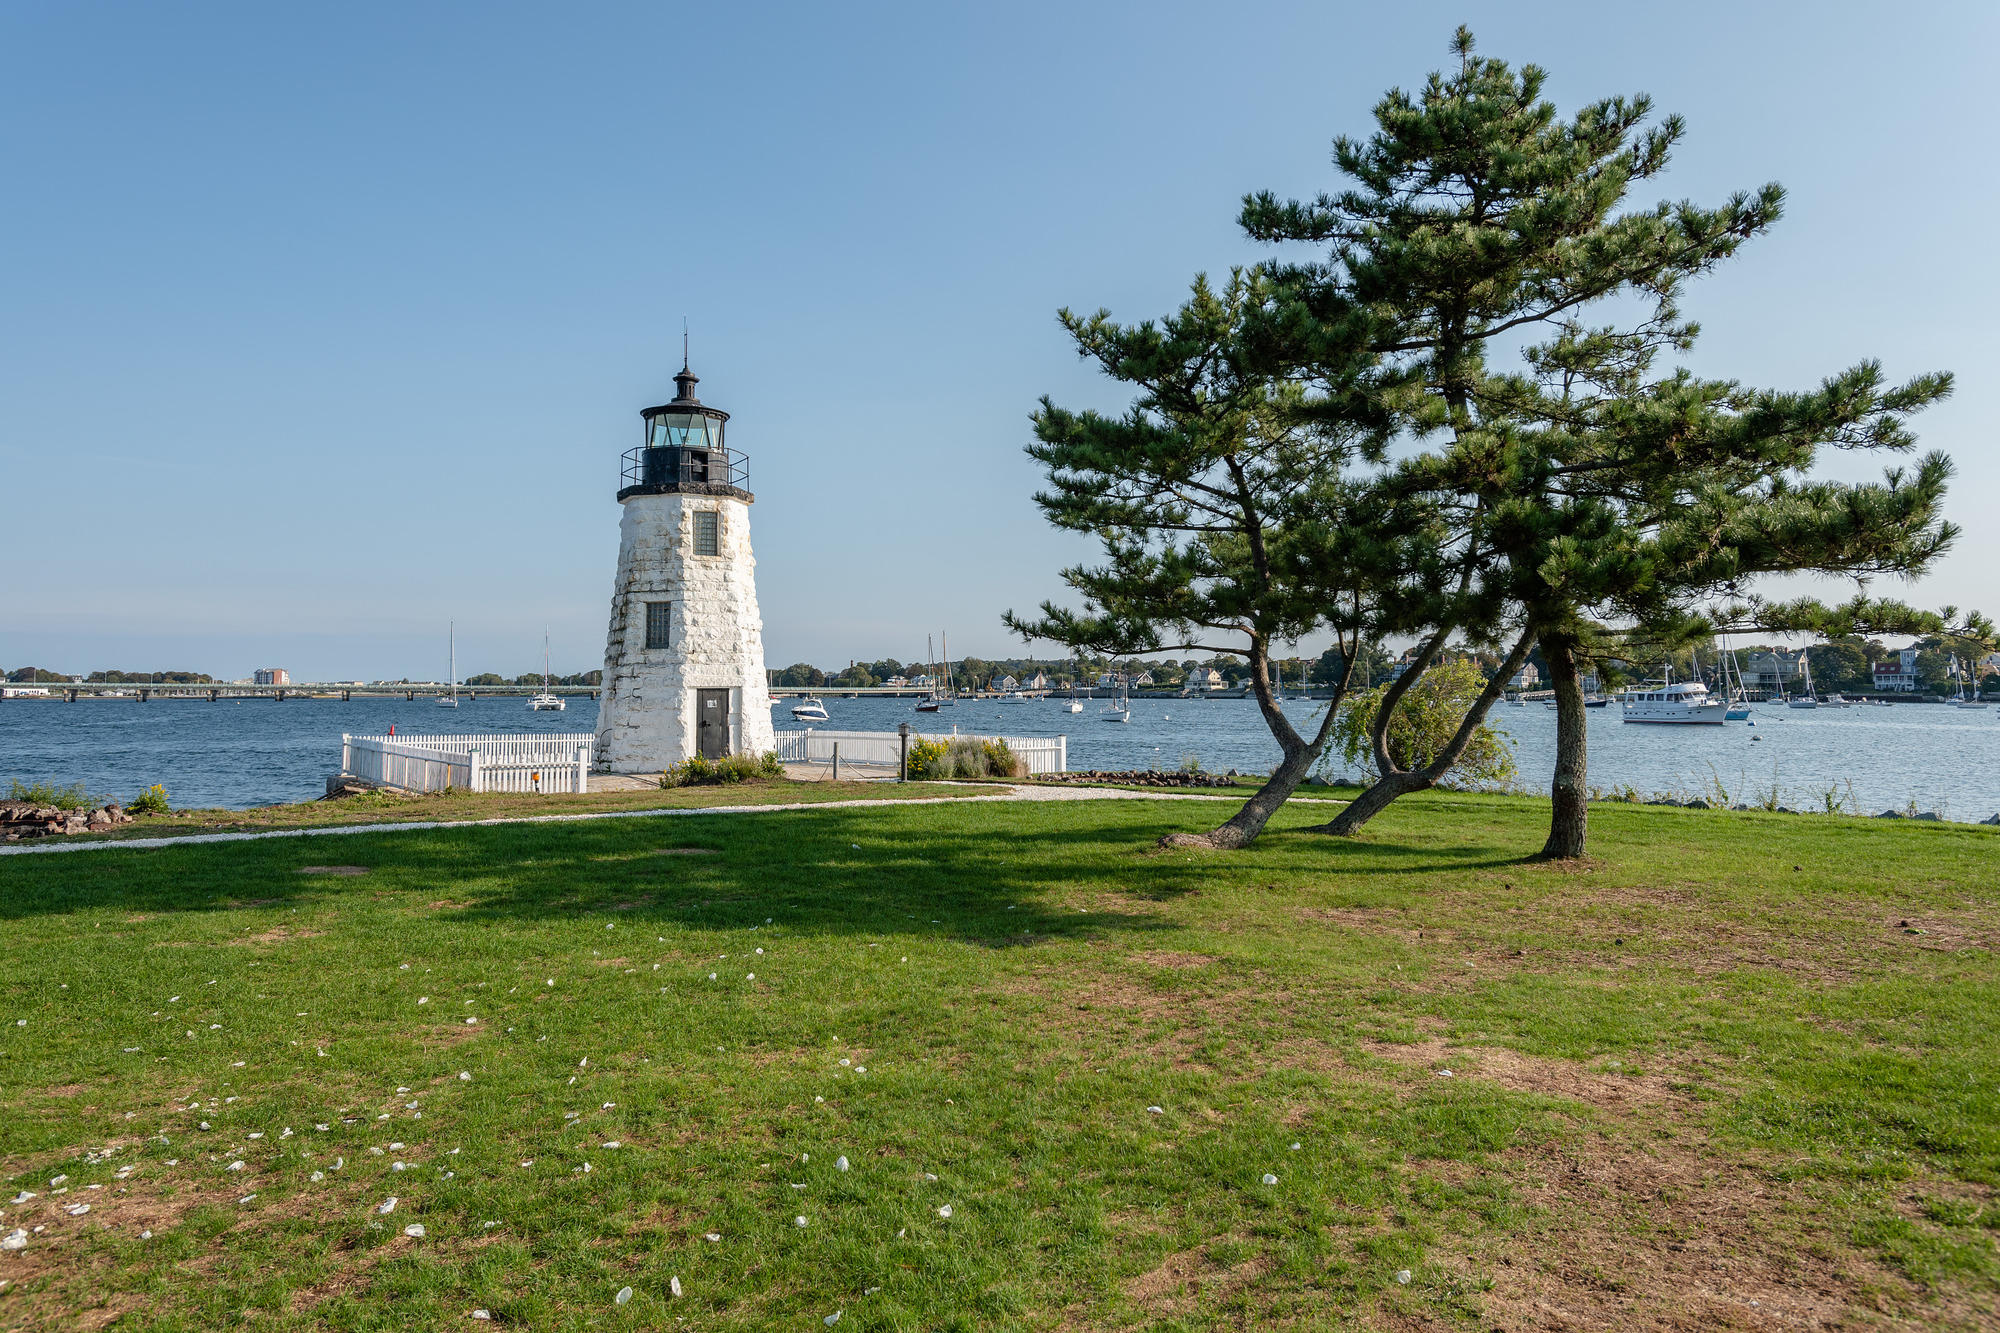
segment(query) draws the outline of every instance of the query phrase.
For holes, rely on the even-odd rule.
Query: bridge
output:
[[[305,683],[266,686],[225,683],[185,683],[26,682],[6,686],[4,696],[9,701],[48,699],[74,703],[84,699],[121,700],[144,703],[159,699],[217,702],[227,699],[253,699],[283,702],[289,699],[350,700],[357,698],[442,698],[451,694],[448,683],[377,683],[373,684]],[[541,685],[458,686],[460,700],[494,697],[527,698],[543,692]],[[546,691],[559,697],[597,697],[601,687],[551,685]],[[45,691],[42,695],[23,691]]]

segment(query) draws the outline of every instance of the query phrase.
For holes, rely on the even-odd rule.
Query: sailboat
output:
[[[1787,700],[1788,707],[1795,709],[1817,709],[1820,705],[1811,673],[1809,656],[1803,652],[1799,655],[1804,679],[1804,693]]]
[[[1117,676],[1118,684],[1118,692],[1099,716],[1100,721],[1110,723],[1129,724],[1131,717],[1127,677],[1121,673]]]
[[[1970,673],[1969,664],[1962,664],[1954,653],[1950,659],[1952,672],[1955,678],[1955,688],[1953,697],[1948,701],[1950,706],[1961,709],[1980,710],[1987,708],[1987,703],[1977,697],[1976,688],[1974,694],[1970,696],[1966,695],[1965,682]]]
[[[935,660],[934,643],[927,634],[927,666],[931,682],[928,694],[919,700],[914,707],[917,712],[937,712],[942,705],[940,682],[941,678],[940,669]]]
[[[1748,720],[1751,715],[1751,708],[1742,681],[1740,663],[1734,650],[1724,642],[1719,644],[1718,657],[1719,683],[1723,689],[1727,699],[1725,715],[1725,721]]]
[[[1077,693],[1077,679],[1081,670],[1073,657],[1071,677],[1071,682],[1068,694],[1068,699],[1064,707],[1065,712],[1071,714],[1079,714],[1083,712],[1083,705]]]
[[[448,622],[450,641],[450,695],[436,700],[437,705],[441,707],[457,708],[459,704],[456,676],[455,653],[455,622]]]
[[[542,691],[531,698],[527,706],[530,711],[565,711],[566,707],[565,701],[550,692],[548,633],[545,628],[545,667]]]

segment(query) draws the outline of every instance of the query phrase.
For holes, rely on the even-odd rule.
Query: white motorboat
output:
[[[1011,690],[1000,695],[996,702],[1005,705],[1021,705],[1029,702],[1029,696],[1018,690]]]
[[[548,633],[545,628],[545,659],[544,680],[542,691],[531,698],[527,706],[530,711],[566,711],[566,705],[564,700],[550,692],[550,683]]]
[[[1727,706],[1726,701],[1712,696],[1705,685],[1698,682],[1673,683],[1670,669],[1662,680],[1625,691],[1622,697],[1622,720],[1627,723],[1719,725],[1724,722]]]
[[[803,721],[828,721],[829,716],[820,698],[809,696],[791,709],[792,718]]]

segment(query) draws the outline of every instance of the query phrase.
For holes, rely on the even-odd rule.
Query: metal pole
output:
[[[899,782],[907,782],[907,755],[910,732],[910,722],[904,721],[898,725],[899,737]]]
[[[836,739],[832,744],[832,756],[831,760],[832,768],[832,780],[838,781],[839,757],[839,743]]]

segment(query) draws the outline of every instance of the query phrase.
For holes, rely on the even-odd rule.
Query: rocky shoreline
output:
[[[104,832],[121,825],[134,822],[134,817],[116,804],[85,810],[66,810],[56,806],[17,801],[0,801],[0,841],[12,842],[39,837]]]

